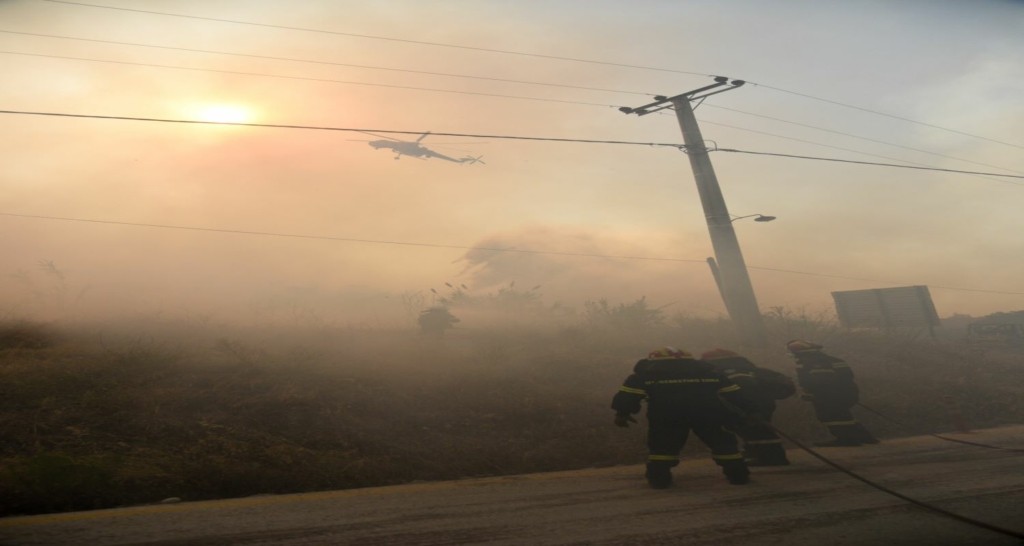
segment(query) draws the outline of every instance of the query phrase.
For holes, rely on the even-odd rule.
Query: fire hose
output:
[[[876,489],[922,508],[959,521],[1005,535],[1024,540],[1024,533],[1018,532],[954,513],[929,503],[921,501],[895,491],[857,474],[843,466],[831,460],[767,422],[761,421],[765,426],[770,428],[780,437],[792,443],[824,463]]]
[[[942,440],[980,447],[1015,452],[1024,452],[1024,449],[997,446],[954,438],[932,433],[928,433],[928,435]],[[890,422],[907,430],[911,430],[909,426],[881,412],[858,402],[858,406]]]

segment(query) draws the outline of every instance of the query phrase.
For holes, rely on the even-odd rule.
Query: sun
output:
[[[251,110],[244,106],[232,104],[210,104],[198,108],[196,114],[198,119],[205,122],[218,123],[248,123],[253,117]]]

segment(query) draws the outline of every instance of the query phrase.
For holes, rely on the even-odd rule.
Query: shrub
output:
[[[415,481],[642,463],[645,455],[641,432],[611,426],[610,399],[637,359],[656,346],[671,344],[698,354],[713,347],[736,348],[729,322],[682,317],[661,321],[643,298],[631,305],[599,306],[598,317],[622,312],[647,324],[640,331],[585,322],[555,328],[469,328],[442,340],[426,340],[409,330],[176,328],[172,324],[144,332],[121,328],[104,336],[55,335],[48,346],[0,350],[0,482],[2,514],[52,512],[152,502],[171,496],[190,500],[372,486]],[[738,349],[758,364],[793,375],[792,363],[784,354],[785,341],[799,336],[826,343],[826,350],[848,361],[856,374],[864,403],[901,420],[899,426],[859,410],[854,410],[873,431],[883,437],[951,430],[954,405],[971,427],[1020,422],[1024,409],[1013,386],[1024,380],[1019,353],[994,350],[979,352],[962,342],[848,331],[806,314],[779,313],[766,319],[773,346]],[[825,435],[807,404],[790,398],[780,403],[775,423],[801,441]],[[687,447],[687,454],[703,454],[704,447],[694,439]]]
[[[2,321],[0,325],[0,350],[11,349],[40,349],[54,346],[58,341],[58,335],[52,328],[44,324],[25,321]]]

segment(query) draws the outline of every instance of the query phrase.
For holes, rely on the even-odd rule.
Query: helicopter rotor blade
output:
[[[364,131],[355,131],[357,132],[372,136],[378,138],[390,140],[398,142],[407,142],[409,141],[402,140],[387,136]]]

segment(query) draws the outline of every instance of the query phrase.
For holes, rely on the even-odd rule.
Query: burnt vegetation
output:
[[[784,349],[784,342],[795,337],[819,340],[854,368],[864,404],[900,419],[900,428],[865,411],[854,411],[881,438],[952,430],[964,423],[976,428],[1021,422],[1024,412],[1017,389],[1024,377],[1020,348],[971,345],[957,329],[932,338],[919,332],[888,333],[844,330],[827,320],[777,309],[766,316],[773,346],[751,350],[737,345],[728,322],[671,315],[642,299],[626,304],[591,302],[581,316],[567,317],[530,294],[509,289],[496,297],[510,312],[474,328],[473,306],[459,308],[459,291],[449,303],[464,320],[440,339],[418,333],[415,328],[236,326],[211,321],[151,319],[126,325],[58,326],[12,321],[0,322],[0,513],[7,515],[101,508],[155,502],[170,497],[192,500],[363,487],[428,480],[549,471],[639,463],[645,459],[641,428],[625,431],[612,426],[611,397],[636,360],[652,348],[670,343],[697,353],[717,346],[739,350],[758,364],[792,375],[793,366]],[[775,424],[798,439],[821,439],[825,433],[807,405],[794,398],[780,402]],[[704,450],[697,441],[690,444],[690,457]]]

